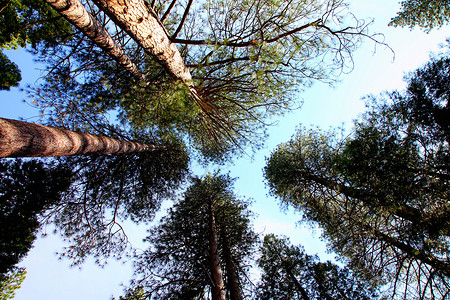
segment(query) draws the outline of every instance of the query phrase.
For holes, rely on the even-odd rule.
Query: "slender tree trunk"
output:
[[[128,71],[135,77],[141,81],[145,81],[145,77],[138,68],[125,53],[123,49],[114,41],[110,35],[84,7],[78,0],[46,0],[46,2],[62,15],[65,18],[93,41],[94,43],[111,56],[124,68]]]
[[[397,206],[387,206],[381,207],[378,203],[373,203],[367,199],[368,193],[362,190],[349,187],[315,175],[304,173],[300,173],[305,179],[313,181],[316,183],[340,193],[348,197],[358,199],[370,207],[377,206],[387,210],[390,213],[405,220],[409,221],[416,225],[419,228],[427,229],[430,234],[440,234],[449,236],[450,231],[448,226],[450,213],[450,207],[442,207],[438,213],[434,212],[424,212],[416,208],[407,205]]]
[[[91,154],[112,154],[140,152],[155,150],[155,146],[100,136],[83,133],[25,122],[14,120],[0,118],[0,157],[37,157],[60,156]]]
[[[211,198],[208,203],[209,207],[209,248],[210,268],[212,283],[212,300],[225,300],[225,289],[219,256],[218,255],[218,242],[216,226],[214,209],[213,208],[213,201]]]
[[[184,63],[180,53],[175,45],[171,42],[165,29],[159,20],[156,14],[150,6],[145,5],[144,0],[93,0],[93,2],[109,16],[116,24],[127,32],[145,51],[156,59],[165,69],[171,77],[184,83],[188,86],[192,88],[192,78],[190,72]]]
[[[319,287],[323,292],[323,296],[321,293],[320,295],[326,298],[324,299],[326,300],[334,300],[327,292],[328,289],[324,287],[321,281],[316,279],[315,281],[316,281]],[[336,287],[336,288],[341,296],[343,298],[341,299],[346,299],[346,297],[347,295],[341,291],[342,290],[338,288],[340,287]]]
[[[237,274],[236,269],[231,251],[231,249],[226,231],[223,226],[221,232],[222,232],[223,248],[224,258],[226,266],[227,285],[230,292],[230,300],[241,300],[242,296],[239,282],[239,278]]]
[[[310,300],[310,299],[306,291],[300,283],[292,272],[291,268],[287,266],[283,265],[283,268],[294,284],[297,290],[300,294],[302,299],[305,300]],[[280,258],[282,259],[281,256]]]
[[[396,238],[390,236],[378,230],[367,224],[363,224],[363,227],[371,233],[378,239],[400,250],[404,253],[408,255],[409,257],[414,258],[432,267],[446,276],[450,278],[450,265],[447,261],[439,259],[432,255],[427,254],[422,251],[415,248],[410,245],[400,241]]]
[[[371,206],[378,205],[375,203],[373,203],[367,200],[367,192],[358,189],[352,188],[318,176],[310,174],[304,173],[300,173],[305,179],[313,181],[328,188],[340,193],[348,197],[355,198],[361,201],[367,205]],[[417,224],[423,217],[422,212],[416,208],[405,205],[401,206],[394,207],[390,206],[387,206],[388,211],[397,216],[405,220],[407,220]]]

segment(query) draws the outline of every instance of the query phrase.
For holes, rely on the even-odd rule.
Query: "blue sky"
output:
[[[427,34],[419,29],[413,30],[387,27],[388,22],[398,9],[398,2],[390,0],[353,0],[351,4],[351,10],[358,18],[375,17],[375,22],[371,28],[372,32],[380,32],[385,35],[386,41],[395,52],[395,60],[392,52],[384,47],[378,46],[375,53],[373,44],[367,42],[354,54],[355,68],[350,74],[343,75],[334,89],[318,82],[300,96],[304,102],[303,107],[280,120],[278,126],[270,128],[266,147],[255,155],[254,159],[243,158],[236,160],[234,164],[222,167],[221,171],[225,172],[230,171],[231,176],[240,178],[235,183],[235,191],[240,195],[255,199],[252,209],[258,216],[255,221],[256,232],[265,233],[273,232],[290,236],[293,242],[303,244],[309,254],[319,253],[322,258],[332,258],[326,255],[323,243],[318,241],[320,230],[313,233],[305,228],[296,226],[297,216],[291,212],[280,212],[277,200],[269,197],[263,181],[262,172],[265,163],[265,159],[278,144],[286,141],[293,135],[298,124],[318,126],[325,129],[343,124],[350,129],[352,122],[364,109],[363,96],[405,87],[402,76],[427,62],[430,53],[439,51],[438,45],[444,43],[450,32],[448,26]],[[66,260],[58,260],[55,252],[61,250],[62,243],[58,237],[51,234],[51,228],[47,228],[49,236],[38,240],[29,255],[22,263],[28,269],[28,275],[21,288],[16,294],[17,300],[34,299],[110,299],[111,295],[120,296],[122,289],[120,282],[127,283],[131,275],[129,264],[118,263],[113,261],[104,268],[100,268],[89,261],[81,269],[69,267],[70,262]],[[10,92],[0,92],[0,116],[15,119],[22,117],[32,120],[38,113],[21,101],[26,96],[14,89]],[[17,52],[10,57],[18,63],[23,71],[24,83],[34,83],[40,72],[33,71],[34,65],[30,57],[22,52]],[[133,228],[129,237],[138,244],[145,233],[145,228]],[[201,176],[216,169],[212,168],[204,169],[196,168],[196,173]]]

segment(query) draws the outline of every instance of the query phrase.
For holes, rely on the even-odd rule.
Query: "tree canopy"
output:
[[[70,171],[62,165],[50,162],[46,163],[32,160],[28,161],[17,160],[13,161],[0,160],[0,276],[4,275],[13,269],[16,264],[26,255],[31,248],[40,225],[40,221],[45,212],[52,207],[59,204],[63,194],[69,187],[71,183]]]
[[[160,137],[157,131],[149,132],[133,130],[126,132],[118,127],[98,122],[87,130],[95,130],[121,139],[107,138],[18,121],[1,119],[0,137],[2,141],[1,154],[12,153],[17,156],[27,153],[32,156],[49,156],[74,155],[59,159],[59,165],[67,171],[64,177],[60,177],[61,183],[70,182],[60,194],[61,199],[48,210],[45,221],[54,223],[70,244],[62,255],[72,258],[74,264],[83,262],[88,254],[93,254],[101,265],[110,256],[121,256],[129,247],[127,236],[120,222],[130,219],[135,222],[151,221],[162,201],[170,196],[179,188],[189,172],[190,157],[183,143],[174,138],[170,139],[165,135]],[[33,182],[38,179],[32,173],[22,175],[22,180]],[[38,220],[31,220],[29,225],[36,229],[39,225]],[[8,176],[1,183],[8,185]],[[139,140],[145,143],[134,143],[133,140]],[[24,206],[34,207],[27,202]],[[10,195],[5,195],[7,202]],[[26,186],[25,190],[34,188]],[[6,203],[4,209],[9,209]]]
[[[445,0],[407,0],[401,2],[401,10],[391,21],[388,25],[395,26],[408,27],[412,28],[418,26],[429,32],[432,28],[438,28],[446,24],[450,21],[450,3]]]
[[[195,3],[191,0],[38,0],[5,0],[0,2],[0,49],[30,46],[36,58],[47,65],[43,84],[28,89],[32,101],[42,112],[42,122],[71,130],[106,136],[143,145],[156,145],[155,150],[113,155],[103,153],[62,158],[45,162],[0,160],[0,209],[4,210],[2,232],[2,273],[15,271],[14,266],[30,248],[41,221],[52,222],[70,244],[63,254],[79,264],[90,254],[102,265],[109,256],[121,256],[129,245],[123,221],[149,224],[165,199],[174,199],[185,183],[192,154],[199,150],[206,160],[221,161],[250,145],[260,147],[264,139],[266,123],[300,105],[298,93],[316,81],[332,83],[335,78],[353,67],[352,55],[365,39],[384,46],[381,36],[368,32],[370,22],[353,16],[344,0],[211,0]],[[374,97],[368,113],[357,123],[351,137],[342,140],[337,131],[327,132],[301,130],[291,141],[279,146],[267,161],[265,174],[272,193],[282,198],[282,202],[302,211],[303,221],[321,224],[330,248],[342,256],[348,267],[341,268],[330,262],[322,263],[285,239],[270,235],[265,238],[259,263],[263,272],[261,284],[254,287],[249,278],[249,261],[256,252],[257,235],[252,230],[249,202],[232,192],[232,178],[223,174],[191,179],[192,184],[158,225],[149,229],[148,249],[136,257],[136,278],[122,299],[168,298],[185,299],[242,299],[257,294],[261,299],[282,298],[325,299],[335,298],[372,299],[378,296],[375,287],[388,286],[385,292],[393,298],[446,298],[450,292],[449,235],[450,231],[449,180],[449,58],[438,58],[409,76],[407,90]],[[414,8],[413,1],[404,1],[405,10],[391,23],[397,26],[438,27],[449,20],[445,5]],[[0,52],[0,90],[17,86],[21,76],[17,66]]]
[[[44,0],[0,0],[0,50],[5,49],[16,49],[20,47],[24,48],[30,44],[35,50],[40,44],[44,47],[53,47],[66,40],[71,37],[72,29],[69,25],[59,14],[49,7]],[[21,78],[21,74],[16,64],[10,61],[6,55],[0,51],[0,90],[7,89],[13,86],[17,86]]]
[[[375,289],[366,282],[359,278],[355,277],[353,273],[347,268],[342,268],[329,261],[325,262],[320,262],[317,256],[313,256],[306,254],[302,246],[297,246],[291,245],[288,238],[278,237],[272,234],[264,236],[264,242],[261,247],[261,256],[258,260],[258,265],[263,271],[260,283],[258,287],[258,299],[302,299],[306,300],[315,299],[377,299],[378,295]]]
[[[0,275],[0,299],[5,300],[9,299],[13,299],[15,295],[15,290],[17,290],[21,285],[26,276],[26,272],[24,268],[15,268],[6,274],[4,274]]]
[[[149,230],[149,235],[146,240],[151,246],[141,255],[136,263],[138,278],[134,281],[135,286],[143,288],[146,292],[146,296],[150,299],[170,298],[179,299],[200,299],[209,294],[212,299],[218,299],[226,295],[227,299],[242,299],[248,287],[248,270],[247,263],[252,254],[256,240],[256,236],[251,227],[250,213],[247,208],[248,202],[235,196],[231,188],[232,181],[228,176],[222,175],[215,176],[207,175],[204,179],[197,178],[193,179],[193,183],[184,194],[184,198],[176,202],[165,217],[161,219],[159,225]],[[213,295],[217,282],[222,282],[222,296]]]
[[[194,148],[202,149],[209,158],[242,149],[248,143],[258,145],[264,136],[264,122],[268,117],[284,113],[287,109],[300,106],[296,99],[296,92],[306,87],[314,80],[331,80],[330,75],[352,68],[352,54],[364,38],[375,40],[368,32],[368,23],[351,15],[343,1],[330,0],[326,1],[311,0],[297,3],[292,2],[257,0],[236,2],[216,0],[201,4],[190,1],[153,1],[147,9],[143,0],[136,0],[130,5],[142,19],[142,24],[152,23],[154,27],[127,28],[127,18],[133,17],[132,12],[114,1],[94,1],[106,15],[98,11],[94,5],[85,5],[86,10],[108,31],[115,42],[140,70],[146,80],[138,79],[130,73],[119,71],[125,68],[106,51],[80,33],[75,33],[72,38],[54,48],[43,50],[41,59],[49,63],[47,82],[35,92],[41,108],[56,105],[63,116],[72,112],[65,108],[76,103],[81,111],[88,108],[98,113],[117,109],[122,120],[139,127],[163,126],[186,136]],[[175,78],[175,71],[168,70],[167,62],[155,58],[155,49],[145,43],[153,36],[158,40],[159,34],[168,44],[159,51],[163,54],[170,49],[174,53],[180,53],[179,63],[189,69],[192,79]],[[147,35],[148,39],[139,38]],[[123,14],[117,11],[128,11]]]
[[[11,62],[7,57],[7,56],[0,52],[0,90],[8,90],[12,87],[18,86],[19,83],[22,78],[20,72],[20,71],[15,63]]]
[[[448,281],[450,266],[448,262],[450,248],[448,243],[449,229],[449,144],[447,139],[448,125],[439,116],[448,112],[447,91],[444,86],[448,81],[448,66],[443,58],[431,62],[411,75],[408,80],[407,91],[389,93],[378,99],[372,96],[370,109],[355,126],[353,134],[347,139],[340,138],[337,131],[325,133],[315,130],[306,131],[301,129],[292,140],[279,146],[268,159],[264,172],[272,193],[280,197],[286,205],[292,205],[303,212],[303,218],[308,221],[316,222],[324,228],[324,236],[333,250],[348,258],[351,267],[368,278],[380,283],[390,283],[391,294],[400,297],[445,297],[450,291]],[[431,80],[433,72],[439,75],[437,79]]]
[[[78,264],[84,261],[89,254],[97,258],[97,263],[103,264],[111,256],[119,258],[130,249],[126,230],[122,227],[124,220],[130,220],[136,223],[149,222],[160,208],[162,201],[171,198],[183,184],[189,172],[189,156],[183,144],[173,141],[160,144],[161,148],[154,151],[112,155],[71,156],[60,160],[73,171],[73,183],[68,191],[64,194],[59,206],[53,209],[49,217],[49,221],[54,223],[71,245],[61,255],[71,258],[74,264]],[[145,140],[144,133],[141,140]]]
[[[1,14],[0,15],[0,48],[13,49],[20,47],[26,47],[28,43],[35,49],[40,43],[44,43],[45,47],[51,47],[56,46],[71,37],[72,29],[66,21],[43,0],[2,0],[0,3]]]

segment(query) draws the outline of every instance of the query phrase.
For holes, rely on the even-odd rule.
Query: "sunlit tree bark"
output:
[[[14,120],[0,118],[0,157],[38,157],[61,156],[89,154],[111,154],[152,151],[156,146],[121,140],[102,136],[97,136],[89,134],[30,123]]]
[[[101,26],[98,22],[85,8],[78,0],[46,0],[48,4],[52,6],[57,11],[93,41],[97,45],[106,52],[112,56],[115,60],[135,77],[144,82],[145,77],[124,51],[113,39],[106,29]]]
[[[146,5],[143,0],[128,0],[124,1],[112,0],[93,0],[116,24],[127,32],[139,45],[143,47],[145,51],[157,60],[174,79],[180,80],[185,83],[190,84],[191,78],[190,72],[184,63],[180,53],[175,45],[170,41],[166,31],[154,12],[152,8]]]

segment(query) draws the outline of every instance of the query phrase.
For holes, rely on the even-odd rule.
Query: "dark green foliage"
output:
[[[129,245],[126,232],[122,227],[121,223],[128,219],[136,223],[150,222],[160,207],[162,201],[172,196],[184,181],[188,173],[189,157],[183,145],[175,141],[165,143],[161,140],[156,144],[160,147],[152,151],[137,153],[114,155],[67,157],[63,159],[64,164],[70,167],[74,173],[74,182],[57,209],[54,211],[53,220],[71,245],[63,255],[72,258],[75,264],[83,262],[87,255],[92,255],[96,257],[98,263],[103,264],[108,256],[120,257]],[[146,141],[144,136],[138,140]]]
[[[219,254],[228,294],[230,276],[225,262],[224,253],[225,242],[230,245],[232,260],[239,278],[240,288],[244,288],[247,282],[246,275],[248,271],[246,263],[252,253],[256,240],[255,234],[251,228],[250,220],[251,214],[247,209],[248,203],[239,199],[232,193],[231,188],[232,180],[227,176],[207,176],[203,179],[193,179],[193,184],[187,190],[183,199],[176,203],[167,216],[163,217],[158,226],[149,230],[147,241],[152,244],[139,259],[136,264],[136,273],[140,279],[135,280],[136,286],[143,286],[149,299],[201,299],[210,288],[211,283],[209,267],[211,258],[209,252],[209,232],[208,228],[210,212],[208,206],[212,202],[219,244]]]
[[[70,24],[56,12],[43,0],[0,0],[0,48],[17,49],[17,47],[26,47],[27,44],[31,44],[34,49],[42,42],[44,47],[53,47],[70,37],[72,30]]]
[[[409,122],[423,128],[428,133],[430,142],[437,141],[445,141],[450,142],[450,57],[434,58],[423,67],[408,75],[408,84],[406,93],[393,93],[389,96],[395,101],[395,109],[405,116]],[[423,141],[428,143],[429,141]]]
[[[0,49],[14,49],[31,45],[34,51],[38,51],[45,52],[48,47],[55,47],[62,42],[71,38],[72,30],[71,25],[56,12],[43,0],[0,0]],[[2,53],[0,53],[0,90],[8,90],[12,86],[17,86],[21,78],[21,74],[16,64],[12,62]]]
[[[280,238],[273,235],[266,235],[261,249],[261,256],[258,261],[258,265],[263,271],[260,283],[258,287],[258,299],[302,299],[306,300],[313,299],[377,299],[377,294],[373,288],[366,282],[357,277],[347,268],[342,268],[328,261],[324,263],[320,262],[317,256],[311,256],[305,253],[303,247],[291,245],[288,238]]]
[[[15,63],[11,62],[1,51],[0,53],[0,90],[8,90],[12,87],[18,86],[20,81],[22,78],[20,72],[20,71]]]
[[[450,289],[447,282],[450,275],[449,250],[450,219],[448,119],[441,116],[447,114],[448,100],[448,67],[447,58],[433,61],[410,76],[406,93],[395,92],[387,94],[388,98],[373,99],[370,108],[361,121],[355,124],[354,133],[347,139],[340,139],[335,132],[324,133],[312,130],[308,132],[302,130],[290,141],[278,147],[268,160],[265,172],[272,193],[281,197],[283,202],[302,211],[305,220],[319,223],[324,229],[324,236],[333,250],[349,259],[349,266],[376,284],[389,282],[393,295],[409,297],[443,297]]]
[[[408,0],[400,2],[402,9],[391,21],[388,25],[395,26],[408,27],[412,28],[416,26],[419,26],[428,31],[434,28],[438,28],[449,22],[450,18],[450,3],[446,0]]]
[[[62,195],[68,188],[71,182],[71,174],[69,170],[58,164],[48,162],[48,163],[33,160],[25,161],[18,160],[10,161],[4,159],[0,161],[0,274],[4,274],[12,269],[27,253],[31,249],[35,236],[40,224],[39,219],[40,215],[47,209],[60,203]]]

